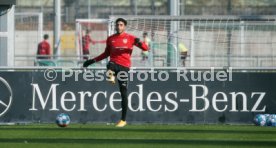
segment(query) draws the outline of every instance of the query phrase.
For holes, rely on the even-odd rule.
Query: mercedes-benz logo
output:
[[[6,80],[1,77],[0,78],[0,117],[4,115],[9,109],[12,101],[13,93],[12,95],[12,90],[9,84]]]

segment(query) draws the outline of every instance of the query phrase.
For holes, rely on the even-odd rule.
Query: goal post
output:
[[[15,7],[16,6],[12,5],[16,3],[13,1],[1,1],[0,4],[0,57],[0,66],[14,66],[14,15]]]
[[[35,27],[38,33],[37,32],[38,36],[38,39],[41,40],[43,39],[43,13],[41,12],[36,13],[34,12],[23,12],[25,13],[19,12],[21,13],[15,13],[15,18],[17,23],[22,22],[26,23],[31,22],[33,22],[32,27],[33,25],[37,26]],[[24,20],[26,21],[28,18],[28,22],[23,22],[25,21]],[[31,23],[27,24],[30,25],[30,24]]]
[[[15,64],[16,66],[20,66],[25,65],[23,66],[29,65],[33,65],[33,58],[29,56],[31,56],[35,57],[36,55],[38,43],[42,41],[43,39],[43,13],[29,12],[23,12],[25,13],[19,12],[21,13],[15,13],[15,38],[14,36],[15,42]],[[21,59],[23,58],[28,58],[26,59]]]
[[[89,52],[90,50],[90,57],[95,56],[101,53],[105,48],[105,44],[104,40],[106,40],[109,35],[113,32],[109,32],[112,30],[107,27],[111,26],[109,20],[107,19],[77,19],[76,22],[75,42],[76,46],[76,54],[79,56],[80,60],[83,60],[83,38],[85,34],[85,31],[88,30],[92,32],[89,34],[92,40],[96,42],[90,46]]]

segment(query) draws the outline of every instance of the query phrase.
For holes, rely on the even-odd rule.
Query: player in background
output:
[[[48,41],[49,37],[48,33],[47,35],[46,33],[43,37],[44,40],[42,41],[38,44],[37,53],[37,59],[50,59],[50,52],[51,48],[50,50],[50,45]]]
[[[143,34],[143,42],[149,47],[150,47],[150,43],[151,41],[149,37],[148,38],[148,34],[149,33],[145,32]],[[143,61],[147,61],[148,60],[149,52],[150,51],[143,51],[141,52],[142,60]]]
[[[82,47],[83,59],[87,60],[89,57],[90,53],[89,51],[90,47],[90,43],[92,43],[94,46],[95,42],[91,39],[90,32],[91,32],[90,30],[86,30],[85,34],[82,38]]]
[[[84,60],[88,60],[90,54],[89,50],[90,48],[90,44],[93,44],[94,45],[98,43],[106,43],[105,39],[104,41],[98,41],[92,40],[91,35],[90,37],[91,30],[89,30],[87,29],[85,34],[82,38],[82,46],[83,58]]]
[[[128,73],[130,69],[131,65],[131,55],[133,50],[133,46],[137,46],[138,47],[144,51],[148,51],[148,46],[144,43],[140,41],[140,39],[132,35],[125,32],[127,24],[126,20],[122,18],[118,18],[115,22],[116,28],[116,33],[113,35],[107,38],[105,51],[100,55],[95,58],[88,60],[84,62],[83,67],[87,67],[92,64],[96,62],[98,62],[108,57],[110,57],[110,61],[107,65],[107,72],[110,76],[110,80],[114,85],[115,81],[115,77],[118,75],[116,74],[123,72]],[[119,88],[122,100],[121,102],[122,112],[121,120],[116,124],[116,127],[123,127],[127,124],[126,120],[126,116],[128,107],[128,75],[126,75],[126,76],[120,79],[118,79]]]
[[[185,61],[186,63],[186,59],[188,55],[188,50],[185,45],[184,43],[179,43],[178,47],[179,49],[182,62],[182,66],[185,67],[186,66]]]

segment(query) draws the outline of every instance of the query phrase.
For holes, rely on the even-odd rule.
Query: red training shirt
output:
[[[92,43],[93,42],[90,36],[91,35],[85,35],[84,37],[83,35],[82,42],[83,50],[87,51],[87,49],[88,51],[90,47],[90,43]]]
[[[40,55],[50,55],[50,45],[45,39],[44,41],[40,42],[38,46],[38,49],[37,54]]]
[[[106,46],[105,50],[102,54],[95,58],[93,59],[98,62],[110,56],[110,61],[122,66],[130,68],[131,64],[131,56],[133,49],[133,47],[134,45],[140,48],[144,51],[146,51],[148,50],[148,46],[144,43],[140,46],[136,44],[135,43],[135,39],[136,37],[132,35],[125,33],[121,33],[123,34],[115,34],[109,37],[108,38],[106,42]]]

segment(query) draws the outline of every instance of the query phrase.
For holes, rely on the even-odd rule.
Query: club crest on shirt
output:
[[[127,38],[123,39],[123,43],[125,44],[129,41],[126,39]]]

